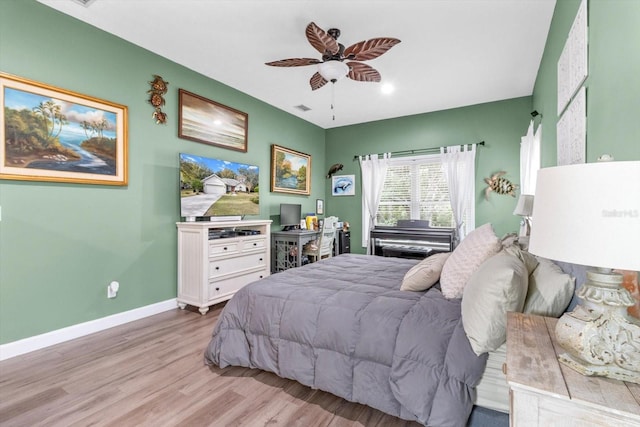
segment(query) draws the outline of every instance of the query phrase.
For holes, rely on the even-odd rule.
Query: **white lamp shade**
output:
[[[620,161],[582,164],[545,168],[538,172],[532,220],[535,225],[531,232],[529,252],[550,259],[588,266],[640,271],[640,161]]]
[[[323,62],[318,65],[318,71],[322,77],[326,80],[331,82],[336,81],[346,76],[349,71],[349,67],[343,62],[335,60],[332,60]]]
[[[513,212],[514,215],[525,216],[531,216],[532,212],[533,212],[534,196],[526,194],[521,194],[519,198],[516,206]]]

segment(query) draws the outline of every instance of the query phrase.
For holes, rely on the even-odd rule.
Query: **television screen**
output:
[[[236,163],[219,159],[209,158],[188,154],[180,153],[179,157],[180,171],[180,216],[188,218],[227,216],[259,215],[259,170],[258,166]]]
[[[301,217],[301,204],[280,204],[280,223],[282,227],[286,230],[294,229],[298,227],[300,223]]]

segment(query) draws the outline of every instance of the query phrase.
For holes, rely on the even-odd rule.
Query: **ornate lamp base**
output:
[[[559,345],[568,352],[559,356],[561,362],[584,375],[593,376],[602,376],[640,384],[640,322],[627,315],[627,307],[634,305],[634,301],[630,293],[621,286],[622,275],[608,271],[587,271],[587,281],[575,295],[583,300],[581,305],[576,306],[573,312],[565,313],[559,320],[556,326],[556,335]]]

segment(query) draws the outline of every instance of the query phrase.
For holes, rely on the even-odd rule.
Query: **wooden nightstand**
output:
[[[562,351],[555,340],[555,326],[557,319],[518,313],[508,313],[507,336],[507,378],[510,388],[510,427],[537,426],[614,427],[640,427],[640,385],[601,377],[587,377],[558,362],[557,353]]]

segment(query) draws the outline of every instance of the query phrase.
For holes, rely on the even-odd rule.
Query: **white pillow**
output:
[[[524,307],[524,312],[543,316],[558,317],[563,314],[570,302],[575,290],[575,279],[562,271],[560,267],[548,259],[536,257],[539,262],[538,266],[533,270],[529,277],[529,288]]]
[[[464,288],[472,274],[486,260],[497,253],[502,249],[502,244],[500,240],[496,235],[490,223],[487,223],[469,233],[458,245],[444,264],[440,279],[442,294],[449,299],[462,297]]]
[[[465,288],[461,304],[462,320],[464,329],[474,352],[478,355],[495,350],[506,341],[506,313],[510,311],[521,312],[527,295],[528,283],[528,273],[525,263],[518,257],[506,251],[502,251],[487,260],[474,272]]]
[[[404,291],[423,291],[428,289],[436,283],[440,277],[441,272],[445,262],[451,254],[448,252],[446,253],[438,253],[428,257],[411,268],[405,275],[400,289]]]

